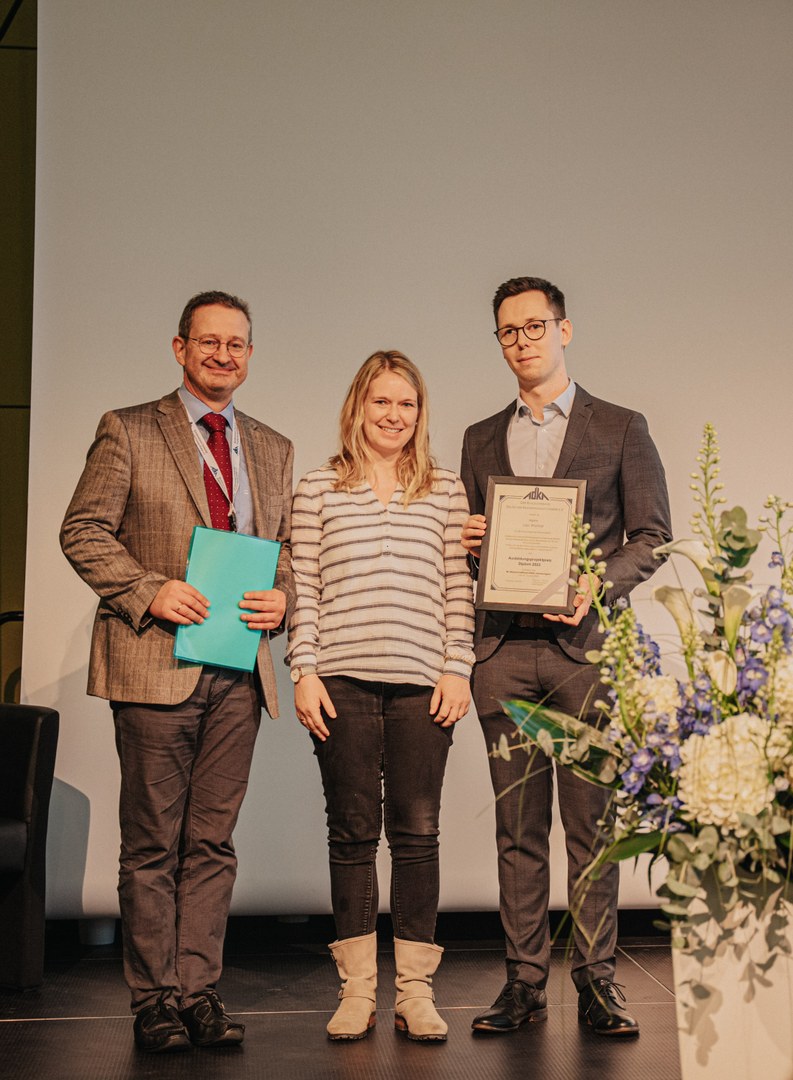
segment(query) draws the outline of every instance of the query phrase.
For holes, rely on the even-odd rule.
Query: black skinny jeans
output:
[[[338,714],[336,719],[324,717],[331,734],[324,743],[314,739],[326,799],[332,903],[339,940],[367,934],[375,930],[379,896],[375,860],[385,811],[385,830],[391,853],[391,912],[396,936],[406,940],[433,942],[439,893],[439,856],[438,839],[441,790],[453,728],[441,728],[429,714],[432,687],[367,681],[332,675],[322,679]]]

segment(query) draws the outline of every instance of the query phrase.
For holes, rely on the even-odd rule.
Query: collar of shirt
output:
[[[208,432],[199,422],[208,412],[213,410],[189,391],[185,386],[181,385],[178,389],[178,393],[191,419],[199,425],[199,429],[208,440]],[[230,402],[221,412],[227,421],[230,430],[234,425],[234,413],[233,402]]]
[[[552,476],[561,451],[575,394],[575,385],[571,380],[563,392],[553,401],[544,406],[542,419],[535,419],[527,405],[519,397],[507,433],[507,451],[512,470],[516,476]]]
[[[557,413],[568,419],[572,407],[576,389],[576,385],[571,378],[564,391],[555,399],[544,406],[544,412]],[[532,412],[519,395],[516,401],[516,410],[513,422],[527,415],[534,424],[540,424],[544,421],[535,419]],[[544,420],[550,419],[546,414]]]

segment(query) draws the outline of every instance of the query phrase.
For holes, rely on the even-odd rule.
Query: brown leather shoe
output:
[[[143,1008],[135,1015],[133,1027],[134,1042],[140,1050],[152,1053],[162,1053],[188,1050],[192,1044],[174,1006],[166,1003],[162,997],[154,1003]]]
[[[578,1005],[579,1022],[591,1026],[595,1034],[607,1036],[639,1036],[639,1025],[624,1007],[626,999],[619,985],[606,978],[601,978],[595,980],[579,992]]]
[[[191,1042],[198,1047],[239,1045],[243,1041],[245,1028],[243,1024],[234,1021],[225,1012],[223,1004],[216,992],[208,990],[193,1001],[191,1005],[178,1012]]]
[[[498,1033],[516,1031],[523,1022],[535,1022],[547,1020],[547,999],[545,990],[534,987],[515,979],[506,983],[492,1007],[487,1011],[474,1018],[471,1029],[475,1032]]]

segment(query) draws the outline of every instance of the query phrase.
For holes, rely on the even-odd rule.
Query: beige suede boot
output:
[[[339,994],[341,1003],[327,1026],[328,1037],[332,1040],[356,1040],[364,1038],[375,1025],[376,1019],[375,1011],[377,970],[376,954],[377,946],[376,933],[336,941],[328,945],[337,967],[342,984]]]
[[[446,1041],[448,1028],[435,1009],[432,979],[439,965],[443,949],[434,944],[394,938],[396,977],[395,1027],[414,1041]]]

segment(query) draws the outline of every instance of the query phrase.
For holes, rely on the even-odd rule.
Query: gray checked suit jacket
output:
[[[202,666],[176,660],[173,655],[175,624],[151,618],[147,608],[166,580],[184,578],[193,525],[212,526],[202,472],[187,414],[176,391],[160,400],[104,414],[61,529],[61,546],[72,566],[101,598],[94,622],[87,693],[117,701],[175,705],[190,696],[198,681]],[[295,602],[289,542],[292,487],[293,446],[287,438],[243,413],[235,411],[251,485],[255,535],[282,541],[275,586],[286,593],[288,612]],[[278,716],[276,684],[267,633],[263,634],[256,660],[268,713]]]
[[[652,549],[671,540],[670,510],[663,467],[643,415],[594,397],[578,385],[554,477],[587,480],[585,517],[596,537],[593,545],[602,549],[607,566],[607,579],[614,584],[606,599],[609,604],[628,593],[660,565]],[[465,432],[460,473],[466,489],[472,514],[484,514],[489,475],[514,476],[509,460],[506,434],[515,409],[514,399],[504,410],[469,427]],[[549,622],[561,648],[573,659],[583,663],[587,651],[599,646],[596,614],[590,612],[577,628]],[[474,643],[477,660],[485,660],[492,654],[508,630],[512,617],[510,612],[478,611]]]

